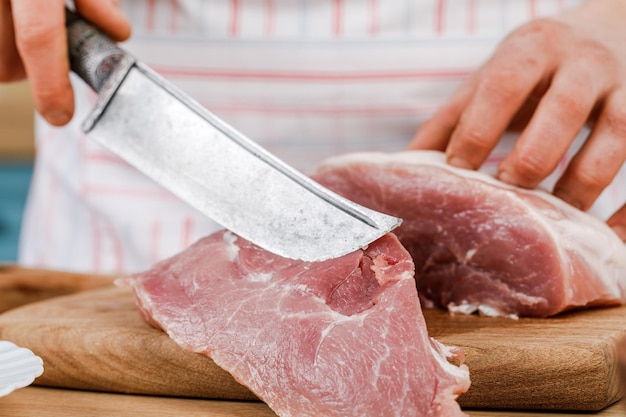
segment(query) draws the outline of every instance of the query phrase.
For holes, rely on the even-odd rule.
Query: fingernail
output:
[[[470,169],[475,169],[475,167],[467,161],[461,158],[457,157],[452,157],[448,159],[448,164],[459,168]]]
[[[508,184],[514,185],[515,183],[514,177],[509,173],[506,171],[502,171],[498,173],[498,178],[499,180]]]
[[[123,10],[119,1],[115,0],[110,0],[113,7],[110,10],[110,12],[115,15],[113,17],[119,22],[113,27],[109,28],[112,32],[108,33],[113,37],[115,41],[123,41],[127,40],[131,36],[132,28],[129,20],[126,16]]]
[[[624,241],[626,241],[626,225],[619,224],[615,224],[610,226],[615,233]]]
[[[122,9],[121,5],[119,0],[111,0],[111,4],[117,9],[121,11]]]
[[[45,114],[42,116],[51,124],[57,126],[61,126],[67,124],[71,119],[71,114],[66,111],[53,111]]]

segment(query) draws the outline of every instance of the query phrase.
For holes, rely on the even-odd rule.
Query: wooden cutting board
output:
[[[114,276],[96,275],[90,275],[60,271],[24,268],[11,264],[0,264],[0,313],[22,305],[55,297],[111,285],[114,280]]]
[[[129,288],[107,287],[59,297],[18,308],[0,315],[0,337],[29,348],[44,359],[45,373],[35,382],[42,385],[116,392],[227,399],[251,399],[255,397],[204,356],[183,350],[160,331],[150,327],[140,319]],[[616,340],[626,333],[626,307],[574,312],[549,319],[525,319],[515,320],[467,316],[450,316],[440,310],[425,310],[430,335],[445,343],[464,347],[472,381],[471,389],[460,397],[461,406],[528,409],[600,410],[620,398],[619,380],[616,365]]]

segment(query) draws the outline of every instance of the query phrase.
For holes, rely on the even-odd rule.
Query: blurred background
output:
[[[25,82],[0,85],[0,262],[15,262],[17,255],[17,249],[19,233],[24,205],[26,200],[32,170],[34,153],[33,118],[34,110],[33,103],[29,93],[29,85]]]

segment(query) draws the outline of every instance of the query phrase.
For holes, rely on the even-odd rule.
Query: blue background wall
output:
[[[0,262],[14,262],[17,258],[18,239],[24,206],[32,173],[32,166],[30,163],[0,162]]]

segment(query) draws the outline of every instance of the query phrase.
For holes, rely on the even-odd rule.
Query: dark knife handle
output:
[[[65,12],[69,57],[71,70],[78,75],[98,93],[106,81],[113,73],[115,69],[126,53],[104,34],[77,14],[66,7]]]

